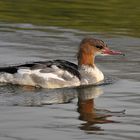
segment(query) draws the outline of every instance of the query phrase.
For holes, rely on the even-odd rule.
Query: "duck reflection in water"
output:
[[[101,127],[97,126],[97,124],[112,123],[118,123],[117,121],[111,120],[111,117],[116,116],[124,116],[124,111],[125,110],[116,112],[103,109],[96,109],[94,100],[100,96],[102,94],[103,94],[102,86],[95,86],[92,85],[88,86],[81,86],[77,88],[67,88],[54,90],[52,91],[56,93],[50,93],[49,91],[50,96],[49,100],[45,100],[44,104],[48,104],[65,103],[70,103],[73,99],[78,98],[77,107],[77,111],[79,114],[79,118],[77,119],[84,121],[79,128],[89,133],[93,133],[96,131],[103,131]]]
[[[79,118],[81,120],[86,122],[79,127],[81,130],[90,131],[101,131],[102,129],[98,126],[95,125],[97,124],[110,123],[114,123],[116,122],[112,120],[108,120],[108,117],[110,117],[114,115],[119,113],[119,114],[123,112],[113,112],[106,110],[99,110],[95,108],[94,99],[101,95],[103,92],[103,91],[100,87],[90,86],[89,87],[79,88],[78,91],[78,109],[77,109],[80,115]]]

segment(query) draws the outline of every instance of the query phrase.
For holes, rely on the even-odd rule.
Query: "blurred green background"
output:
[[[110,33],[126,35],[139,37],[140,35],[140,27],[139,29],[140,23],[140,1],[138,0],[0,0],[0,22],[3,23],[28,23],[37,25],[54,26],[61,26],[59,27],[78,29],[86,31],[97,32],[106,32]]]

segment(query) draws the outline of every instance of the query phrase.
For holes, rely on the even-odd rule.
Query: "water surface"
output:
[[[117,139],[139,139],[140,127],[139,120],[140,122],[139,103],[140,100],[139,95],[140,86],[139,77],[139,65],[140,61],[139,54],[140,53],[139,49],[140,39],[132,37],[112,35],[109,36],[104,34],[84,32],[76,30],[71,30],[57,27],[35,26],[31,24],[3,24],[5,31],[0,31],[0,58],[1,56],[0,66],[5,66],[19,64],[27,62],[40,60],[61,59],[69,60],[76,63],[76,54],[80,40],[87,35],[91,35],[97,38],[102,39],[112,48],[123,51],[126,55],[125,57],[121,56],[97,57],[96,61],[99,68],[103,71],[106,76],[108,84],[95,87],[94,86],[77,88],[51,89],[27,89],[26,87],[22,87],[7,85],[0,85],[0,109],[1,110],[0,117],[0,135],[1,139],[11,140],[16,139],[60,139],[103,139],[108,139],[112,140]],[[29,30],[24,30],[25,26]]]

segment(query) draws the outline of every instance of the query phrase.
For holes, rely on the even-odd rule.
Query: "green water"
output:
[[[54,26],[58,26],[66,28],[71,28],[78,29],[86,31],[95,32],[101,32],[125,35],[133,36],[138,37],[140,36],[140,17],[139,19],[140,11],[139,7],[140,5],[140,1],[136,0],[85,0],[30,0],[1,0],[0,3],[0,20],[1,22],[24,23],[31,23],[37,25]]]

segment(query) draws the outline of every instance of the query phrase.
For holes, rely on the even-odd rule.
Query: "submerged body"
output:
[[[98,69],[94,63],[94,59],[97,54],[122,54],[121,52],[117,52],[109,50],[106,44],[101,40],[90,38],[86,38],[84,39],[83,39],[80,45],[78,53],[78,65],[75,64],[64,60],[57,60],[42,62],[35,62],[33,63],[16,66],[15,66],[0,68],[0,82],[21,85],[26,85],[45,88],[58,88],[76,86],[93,84],[97,84],[103,80],[104,80],[104,76],[102,72]]]

